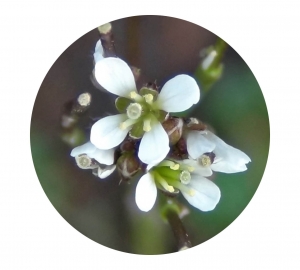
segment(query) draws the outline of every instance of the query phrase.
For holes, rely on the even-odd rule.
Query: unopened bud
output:
[[[98,32],[99,30],[100,34],[107,34],[111,31],[112,27],[111,23],[108,23],[104,24],[98,27]]]
[[[86,92],[81,94],[80,94],[74,102],[72,108],[71,113],[74,114],[81,114],[85,112],[90,106],[92,98],[90,93]]]
[[[189,118],[188,118],[184,120],[187,129],[192,130],[202,131],[206,129],[208,127],[205,124],[196,118],[191,118],[193,117]]]
[[[171,117],[162,123],[163,127],[167,133],[169,137],[169,140],[171,145],[175,145],[178,142],[182,135],[183,121],[181,118],[177,118]]]
[[[145,96],[145,95],[149,95],[149,94],[153,96],[153,100],[154,102],[157,98],[158,94],[158,88],[156,84],[154,83],[147,83],[146,85],[142,87],[139,91],[140,95]]]
[[[82,107],[86,107],[90,105],[91,101],[91,94],[89,93],[83,93],[81,94],[80,94],[78,98],[77,99],[77,100],[80,106],[81,105]]]
[[[128,180],[134,176],[140,169],[140,165],[141,165],[137,157],[132,153],[124,153],[119,158],[117,162],[117,168],[121,175],[123,179],[124,180]]]
[[[122,143],[121,142],[120,149],[122,153],[125,152],[130,152],[135,150],[135,141],[133,140],[134,139],[129,138],[125,139]]]

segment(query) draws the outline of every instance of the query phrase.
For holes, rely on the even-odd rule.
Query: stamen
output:
[[[194,167],[190,166],[188,166],[187,169],[189,172],[192,172],[196,169]]]
[[[123,130],[125,130],[127,128],[131,126],[137,122],[138,122],[138,119],[127,119],[127,120],[121,123],[120,124],[119,128]]]
[[[142,95],[141,97],[137,92],[133,91],[131,93],[130,91],[130,95],[129,93],[131,99],[132,99],[139,102],[143,101]]]
[[[156,173],[155,178],[160,184],[164,189],[170,192],[174,192],[175,190],[173,186],[168,185],[168,184],[165,179],[158,174],[157,175]]]
[[[174,170],[178,170],[180,166],[179,164],[175,164],[172,166],[170,166],[170,169]]]
[[[173,181],[171,182],[173,186],[181,191],[185,192],[186,193],[190,196],[194,196],[196,192],[195,191],[194,189],[190,188],[190,187],[183,184],[178,181]]]
[[[148,104],[152,104],[154,98],[152,94],[147,94],[143,96],[145,100]]]
[[[149,132],[151,129],[151,124],[150,126],[151,122],[151,119],[145,119],[144,122],[143,129],[145,132]]]
[[[127,109],[127,114],[128,118],[133,119],[137,119],[141,116],[142,112],[142,106],[138,103],[132,103],[127,107],[126,111]]]
[[[189,171],[185,171],[185,170],[181,172],[180,177],[180,181],[184,184],[186,185],[189,184],[190,180],[191,180],[191,176]]]

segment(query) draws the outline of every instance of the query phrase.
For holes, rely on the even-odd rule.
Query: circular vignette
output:
[[[117,113],[115,106],[115,96],[100,88],[93,78],[95,47],[100,35],[97,28],[81,37],[62,53],[47,73],[38,93],[33,109],[31,125],[31,146],[34,165],[41,184],[48,198],[62,217],[81,233],[100,244],[119,251],[140,254],[164,254],[178,251],[178,236],[174,238],[172,227],[161,216],[164,197],[160,192],[154,208],[147,213],[140,211],[135,202],[135,189],[139,179],[120,183],[120,176],[115,172],[103,180],[92,174],[90,170],[81,170],[70,155],[72,148],[89,140],[90,128],[96,119]],[[112,29],[114,42],[109,54],[118,57],[141,71],[137,84],[138,89],[148,82],[155,82],[161,87],[169,80],[179,74],[187,74],[194,77],[200,86],[201,92],[200,102],[187,114],[201,120],[225,142],[245,152],[251,159],[247,171],[233,174],[216,173],[210,178],[221,190],[221,199],[213,211],[203,212],[190,205],[180,194],[177,198],[179,203],[190,212],[181,221],[193,246],[200,244],[213,237],[224,229],[239,216],[252,198],[261,180],[267,161],[269,146],[269,123],[266,105],[258,83],[247,65],[234,49],[228,46],[221,61],[223,66],[221,78],[208,85],[199,72],[201,64],[201,55],[207,55],[211,47],[216,44],[218,37],[200,26],[175,18],[159,16],[138,16],[126,18],[112,22]],[[68,124],[74,120],[68,118],[68,111],[78,96],[87,91],[92,97],[91,104],[87,112],[76,118],[76,129],[69,129]]]

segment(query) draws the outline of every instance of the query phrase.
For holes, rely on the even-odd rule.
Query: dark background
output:
[[[33,110],[31,128],[31,145],[34,164],[41,184],[50,201],[61,215],[81,233],[103,245],[121,251],[142,254],[158,254],[176,251],[175,241],[168,224],[162,221],[157,207],[147,213],[139,211],[134,200],[136,181],[119,185],[119,178],[116,172],[104,181],[96,178],[87,170],[80,170],[69,155],[72,148],[65,144],[61,139],[62,131],[60,127],[60,120],[64,103],[85,91],[91,92],[93,99],[90,116],[95,118],[115,113],[114,102],[115,96],[98,90],[92,83],[91,78],[93,67],[93,54],[95,45],[100,36],[96,28],[77,40],[60,56],[47,73],[37,96]],[[252,72],[243,60],[230,46],[224,58],[225,69],[222,78],[211,89],[208,93],[201,93],[200,103],[191,114],[211,125],[219,137],[229,144],[247,153],[252,160],[246,172],[231,174],[216,173],[214,181],[220,188],[222,194],[221,199],[215,210],[204,213],[190,206],[183,198],[179,198],[181,202],[185,203],[191,212],[183,221],[194,246],[203,242],[217,234],[229,225],[245,208],[254,194],[261,180],[267,160],[269,145],[269,123],[266,105],[260,88]],[[141,68],[142,74],[138,86],[145,82],[156,80],[161,87],[169,78],[182,73],[193,75],[199,63],[199,54],[202,49],[215,43],[217,36],[205,29],[185,21],[167,17],[153,16],[140,16],[127,18],[112,22],[117,55],[131,65]],[[87,141],[89,133],[89,122],[87,118],[82,124],[85,129]]]

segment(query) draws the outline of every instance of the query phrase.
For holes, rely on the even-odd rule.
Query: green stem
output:
[[[191,243],[189,239],[188,235],[179,216],[177,212],[174,208],[170,207],[167,210],[166,208],[165,216],[167,220],[170,225],[177,243],[178,252],[179,251],[180,251],[191,247]]]

